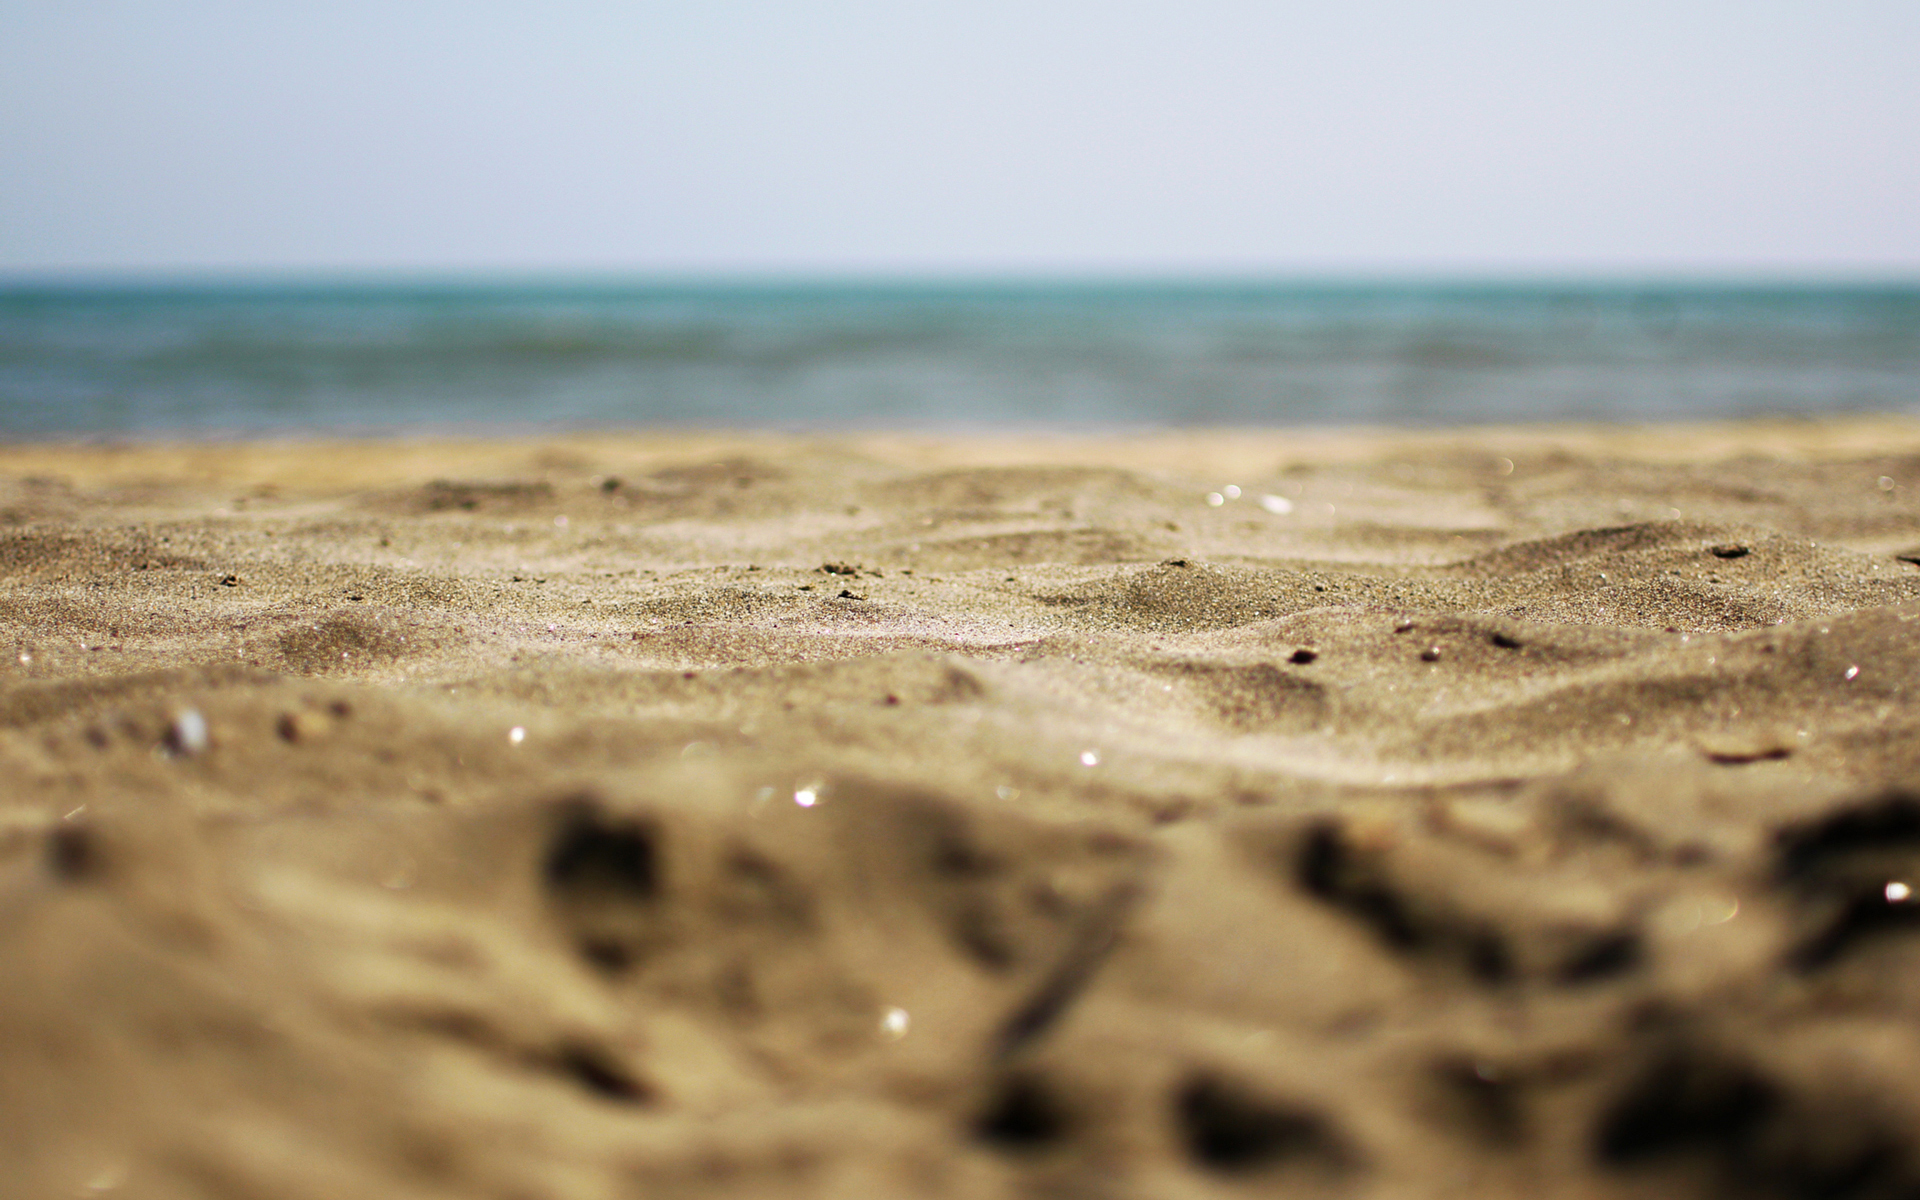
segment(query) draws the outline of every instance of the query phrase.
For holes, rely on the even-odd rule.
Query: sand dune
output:
[[[605,436],[543,442],[13,447],[0,451],[0,907],[0,1193],[158,1197],[1097,1196],[1920,1196],[1920,427],[1892,420],[1689,428],[1195,435],[1069,440]]]

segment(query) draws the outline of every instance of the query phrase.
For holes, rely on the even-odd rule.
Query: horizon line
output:
[[[242,268],[0,268],[0,292],[43,290],[156,291],[234,288],[244,290],[474,289],[697,290],[735,291],[857,288],[916,290],[1135,288],[1205,289],[1364,288],[1551,288],[1787,289],[1820,288],[1907,290],[1920,288],[1920,266],[1897,271],[1844,268],[1567,268],[1563,269],[1437,268],[1109,269],[1051,270],[886,269],[725,269],[454,267],[383,267],[327,268],[271,266]]]

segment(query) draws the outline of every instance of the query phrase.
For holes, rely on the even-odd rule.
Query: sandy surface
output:
[[[550,1198],[808,1196],[1754,1196],[1871,1198],[1920,1196],[1920,790],[1920,565],[1920,425],[1868,421],[1689,428],[1215,435],[1036,441],[627,436],[518,443],[0,448],[0,1192],[8,1196]]]

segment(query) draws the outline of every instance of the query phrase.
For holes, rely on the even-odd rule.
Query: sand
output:
[[[616,435],[515,442],[0,448],[0,1194],[298,1198],[1553,1196],[1916,1197],[1920,1175],[1920,424],[1891,420],[1691,427],[1207,434],[1069,439]]]

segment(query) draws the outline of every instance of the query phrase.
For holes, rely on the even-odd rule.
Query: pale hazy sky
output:
[[[0,0],[0,274],[67,270],[578,271],[805,273],[1852,273],[1920,278],[1920,0],[1609,0],[1605,3],[1189,0],[1178,5],[1085,0],[548,2]]]

